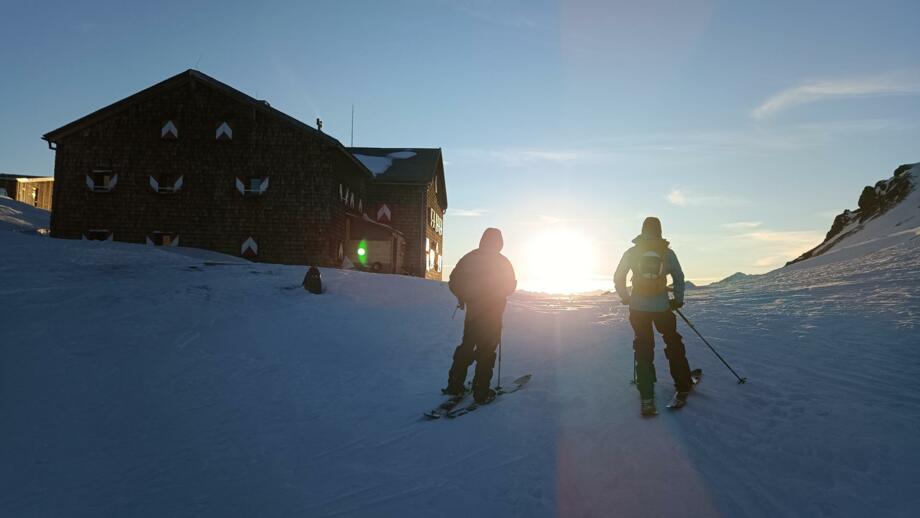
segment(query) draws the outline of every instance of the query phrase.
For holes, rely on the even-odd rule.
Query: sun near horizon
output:
[[[519,289],[530,291],[564,295],[587,292],[605,289],[604,281],[593,274],[597,266],[602,266],[597,257],[597,248],[592,240],[582,232],[565,225],[550,225],[525,238],[523,247],[524,253],[518,260]],[[612,280],[607,279],[608,289],[612,286]]]

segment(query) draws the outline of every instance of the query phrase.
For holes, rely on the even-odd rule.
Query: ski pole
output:
[[[731,367],[726,361],[704,337],[700,333],[695,327],[683,314],[679,309],[675,309],[676,312],[712,351],[731,372],[738,379],[738,383],[742,384],[746,382],[746,378],[740,377]]]
[[[497,381],[496,390],[497,391],[501,389],[501,363],[502,353],[501,355],[502,347],[502,342],[500,341],[498,345],[498,377]]]

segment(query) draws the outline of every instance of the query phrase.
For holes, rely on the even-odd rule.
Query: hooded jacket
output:
[[[500,317],[504,309],[507,297],[515,291],[517,284],[513,268],[509,260],[499,252],[503,247],[502,233],[497,229],[489,228],[483,233],[479,247],[463,256],[452,271],[449,280],[449,287],[460,303],[467,305],[466,318],[468,319],[484,312],[497,312]]]
[[[666,258],[666,263],[663,270],[663,275],[670,275],[673,281],[674,293],[674,299],[679,303],[683,303],[685,288],[685,278],[675,252],[668,247],[668,241],[658,237],[641,234],[631,241],[636,245],[625,252],[618,265],[614,277],[614,284],[617,293],[624,302],[629,304],[631,310],[654,312],[669,311],[669,304],[667,288],[660,290],[652,288],[636,289],[641,282],[637,278],[641,266],[640,262],[645,251],[650,250],[663,251]],[[633,285],[631,289],[627,289],[626,283],[627,275],[631,270],[633,274]],[[666,284],[666,280],[662,279],[662,285]]]

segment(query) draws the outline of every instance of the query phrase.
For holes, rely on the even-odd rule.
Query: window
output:
[[[86,183],[90,190],[97,192],[110,192],[116,185],[118,176],[109,169],[94,169],[91,174],[86,176]]]
[[[147,237],[147,244],[155,246],[178,246],[179,240],[178,234],[174,232],[155,231]]]
[[[256,176],[252,177],[249,177],[246,182],[236,177],[236,187],[239,192],[245,196],[250,195],[261,195],[267,191],[269,184],[269,177],[265,176]]]
[[[31,191],[31,196],[33,204],[33,206],[38,207],[39,203],[39,190],[37,187],[33,187]]]
[[[161,194],[178,192],[182,188],[184,181],[184,176],[180,175],[178,176],[170,174],[164,174],[157,177],[151,176],[149,178],[149,182],[152,189],[156,192]]]
[[[111,231],[107,229],[92,229],[83,234],[84,239],[88,240],[97,241],[109,241],[113,239],[113,235]]]

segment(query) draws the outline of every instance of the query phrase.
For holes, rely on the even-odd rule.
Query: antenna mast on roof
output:
[[[351,123],[351,140],[350,147],[354,147],[354,104],[352,104]]]

